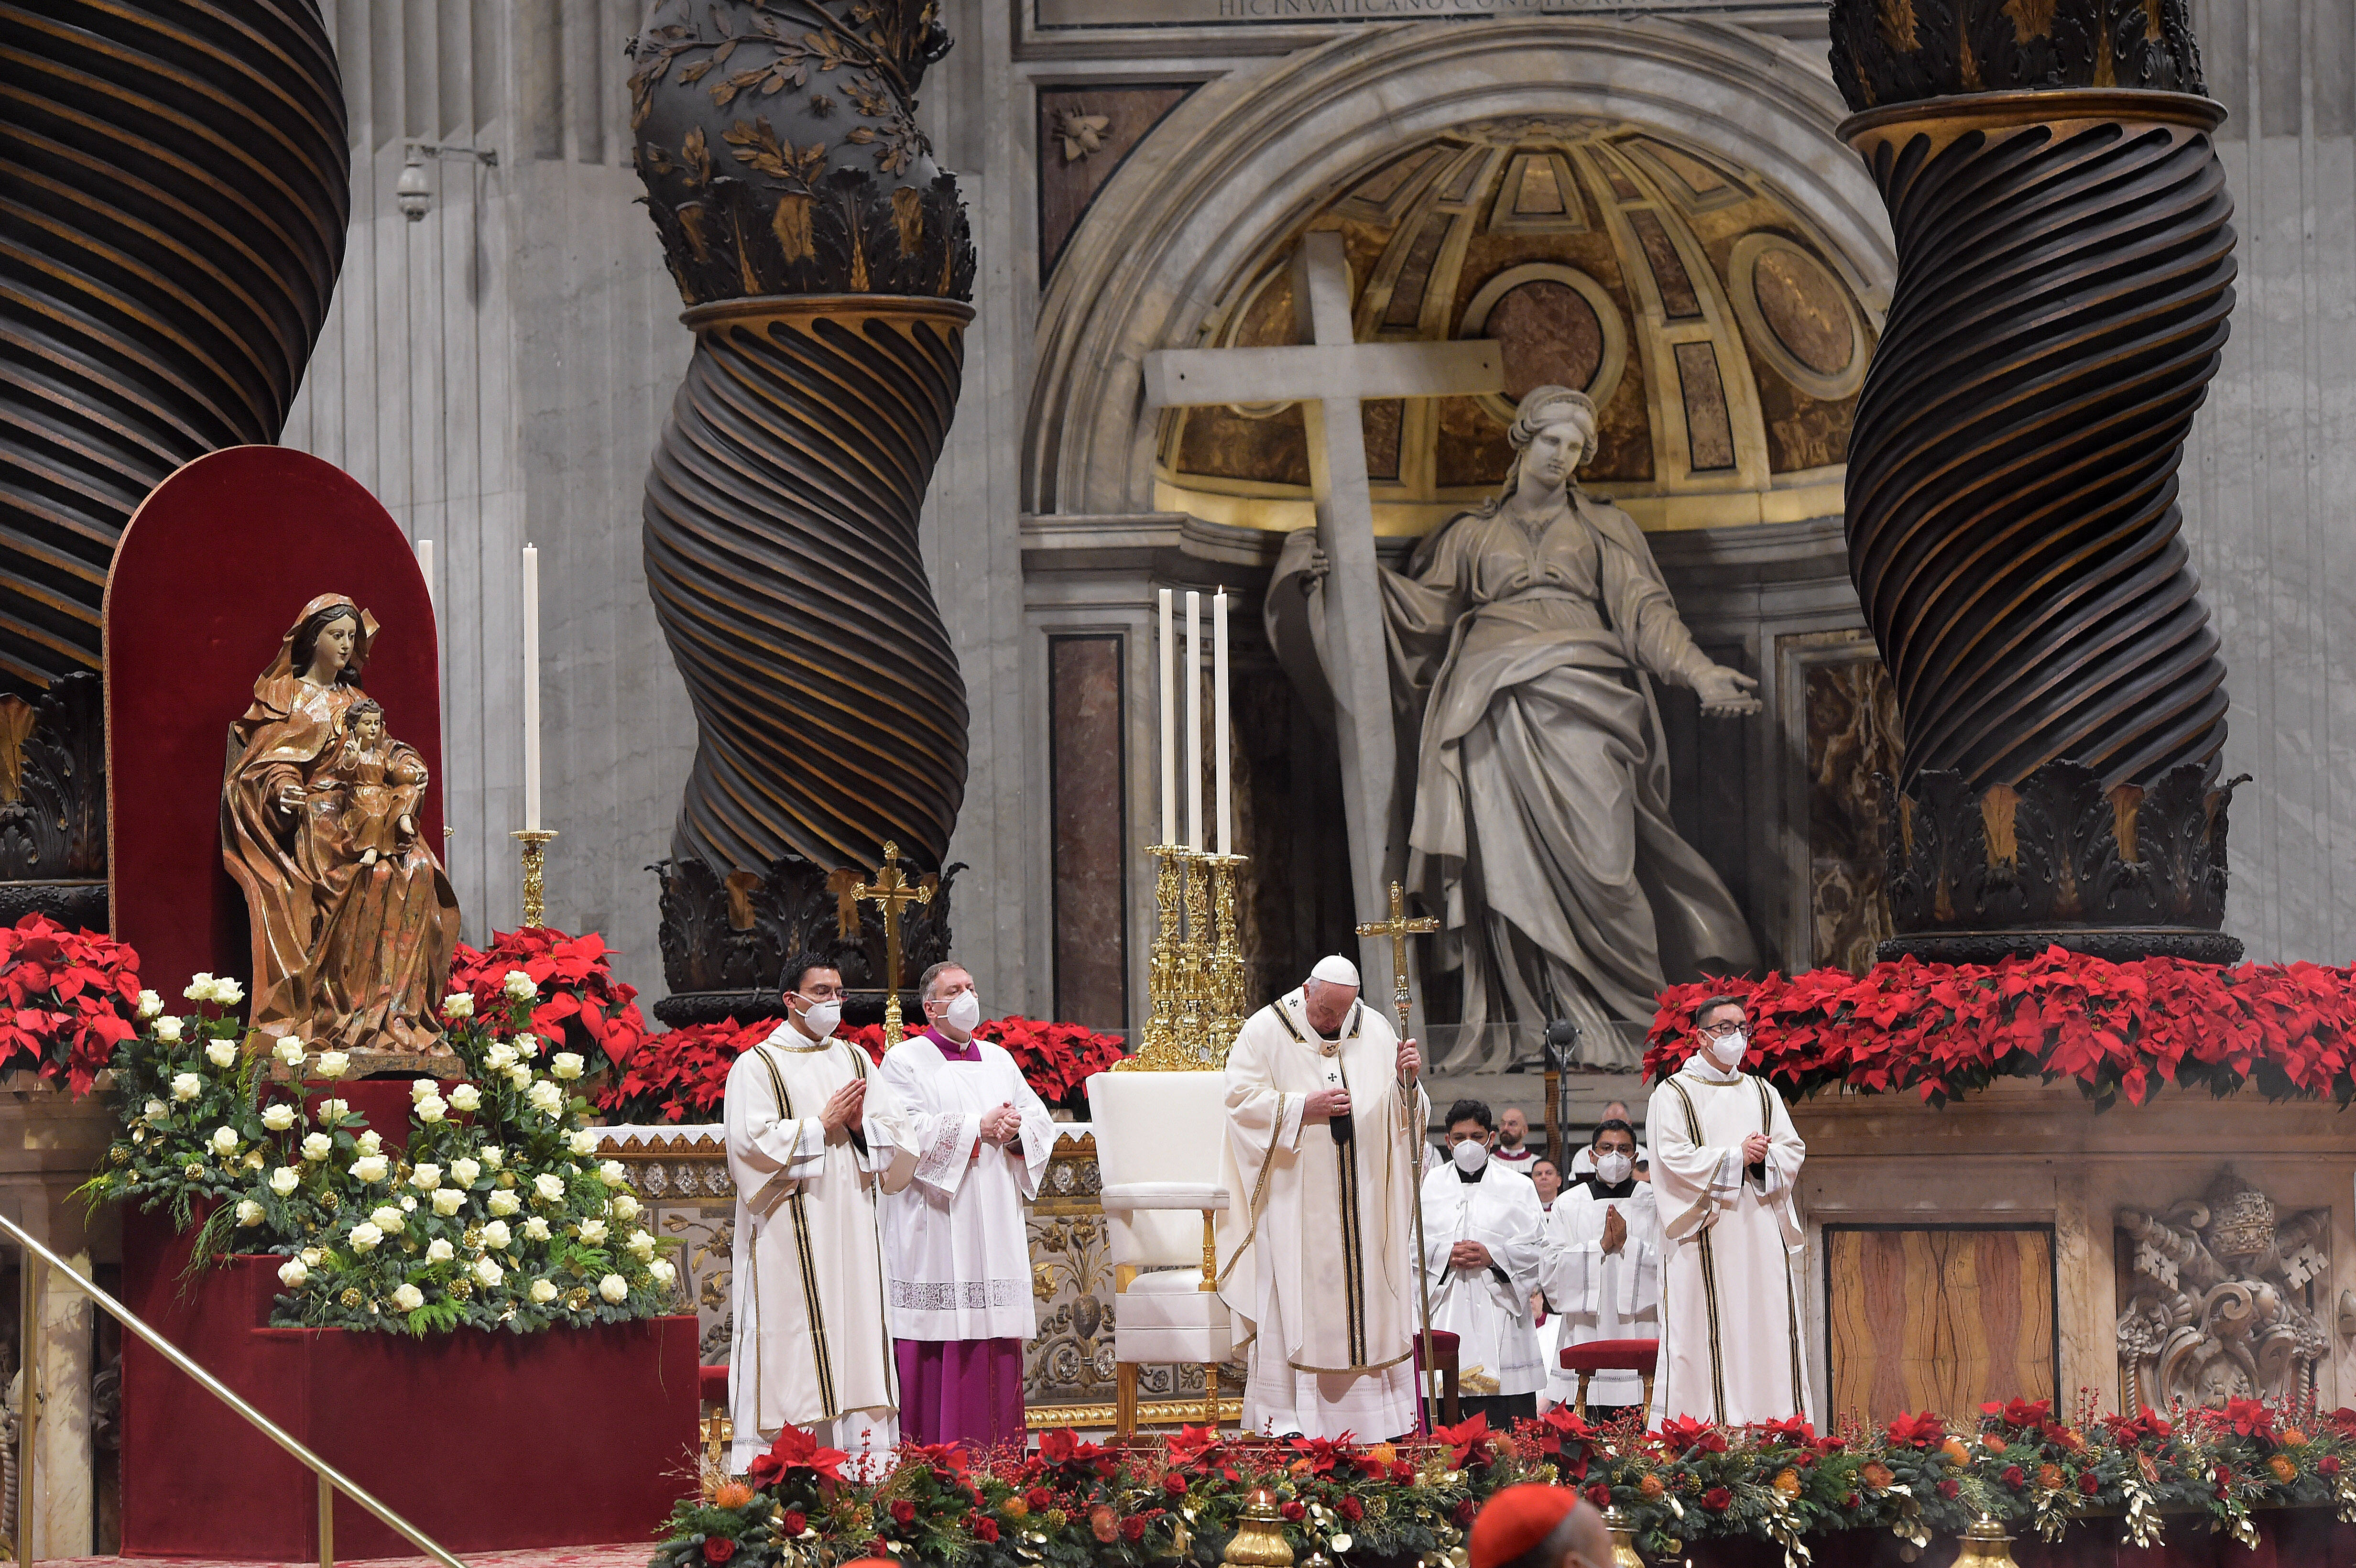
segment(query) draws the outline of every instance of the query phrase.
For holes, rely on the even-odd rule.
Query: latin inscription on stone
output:
[[[1210,27],[1262,24],[1315,25],[1323,24],[1590,14],[1742,12],[1748,14],[1811,9],[1808,0],[1033,0],[1033,27],[1038,30],[1152,27]]]

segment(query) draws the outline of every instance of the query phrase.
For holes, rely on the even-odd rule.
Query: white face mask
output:
[[[1723,1070],[1731,1071],[1738,1067],[1747,1053],[1747,1032],[1739,1029],[1722,1038],[1708,1042],[1708,1049],[1711,1057]]]
[[[960,1033],[969,1033],[980,1019],[981,1010],[977,992],[969,989],[959,993],[948,1000],[942,1015],[942,1022]]]
[[[809,1003],[798,1021],[813,1039],[824,1040],[831,1037],[841,1022],[841,1000],[826,1000]]]
[[[1490,1151],[1486,1144],[1477,1139],[1467,1139],[1455,1145],[1451,1151],[1451,1157],[1459,1169],[1468,1174],[1478,1173],[1484,1168],[1490,1157]]]
[[[1633,1174],[1633,1157],[1615,1151],[1601,1155],[1596,1161],[1596,1173],[1600,1179],[1607,1185],[1616,1185],[1627,1181]]]

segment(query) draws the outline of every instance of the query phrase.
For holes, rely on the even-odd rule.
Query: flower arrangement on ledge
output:
[[[195,1264],[227,1252],[283,1257],[272,1324],[427,1333],[467,1327],[520,1331],[637,1319],[674,1310],[676,1268],[646,1228],[620,1163],[595,1161],[599,1135],[582,1123],[587,1103],[573,1093],[587,1067],[581,1052],[548,1050],[530,1029],[541,984],[521,969],[506,976],[488,1008],[463,989],[444,1001],[447,1041],[466,1072],[458,1082],[412,1081],[406,1149],[394,1149],[331,1087],[352,1069],[345,1052],[307,1053],[300,1040],[281,1040],[271,1057],[241,1050],[238,982],[199,974],[184,993],[198,1010],[171,1016],[153,991],[137,994],[145,1032],[119,1048],[112,1061],[121,1123],[102,1168],[82,1189],[91,1197],[166,1208],[184,1230],[206,1211],[192,1250]],[[272,1078],[273,1058],[291,1082]],[[324,1081],[326,1094],[301,1090]]]
[[[604,1082],[629,1062],[651,1036],[636,1001],[636,988],[613,977],[608,949],[595,932],[575,937],[552,928],[533,927],[495,933],[487,950],[477,950],[460,943],[454,956],[449,984],[452,993],[466,992],[482,1010],[505,1006],[507,979],[519,971],[530,976],[536,987],[528,1026],[541,1040],[560,1042],[584,1059],[587,1079]]]
[[[779,1027],[774,1019],[742,1025],[732,1018],[721,1022],[691,1026],[652,1036],[637,1049],[598,1097],[598,1108],[616,1122],[641,1125],[719,1121],[726,1080],[734,1060]],[[1123,1059],[1128,1054],[1120,1040],[1076,1024],[1029,1019],[1019,1015],[980,1023],[974,1034],[1006,1048],[1033,1090],[1048,1105],[1083,1110],[1085,1079]],[[879,1064],[884,1052],[881,1025],[841,1029],[840,1037],[860,1046]]]
[[[1296,1563],[1451,1562],[1482,1501],[1504,1485],[1540,1479],[1580,1488],[1599,1508],[1617,1505],[1647,1553],[1674,1560],[1697,1540],[1749,1538],[1780,1544],[1789,1565],[1807,1561],[1806,1537],[1847,1531],[1890,1531],[1919,1548],[1984,1516],[2055,1541],[2081,1519],[2122,1519],[2127,1542],[2150,1547],[2187,1515],[2254,1546],[2257,1507],[2327,1508],[2356,1523],[2356,1412],[2286,1411],[2251,1401],[2162,1415],[2100,1416],[2084,1398],[2073,1420],[2059,1420],[2049,1401],[1989,1403],[1960,1428],[1928,1412],[1822,1435],[1803,1420],[1734,1429],[1682,1420],[1647,1433],[1633,1421],[1591,1427],[1564,1407],[1496,1433],[1480,1416],[1415,1445],[1239,1438],[1189,1427],[1160,1447],[1101,1448],[1066,1431],[1046,1433],[1032,1455],[906,1445],[895,1456],[849,1456],[789,1427],[745,1476],[679,1505],[651,1568],[811,1568],[867,1555],[966,1568],[1019,1568],[1024,1564],[1217,1563],[1248,1499],[1263,1487],[1275,1498]]]
[[[1929,965],[1911,958],[1875,965],[1860,977],[1837,969],[1700,982],[1665,989],[1649,1036],[1644,1068],[1655,1080],[1675,1072],[1687,1052],[1690,1009],[1708,996],[1722,992],[1743,999],[1750,1013],[1751,1047],[1744,1066],[1797,1097],[1831,1086],[1867,1092],[1911,1092],[1937,1105],[2006,1076],[2076,1080],[2097,1104],[2143,1103],[2164,1083],[2227,1095],[2250,1083],[2269,1097],[2356,1101],[2356,973],[2307,963],[2223,967],[2161,957],[2119,963],[2051,947],[2040,955],[1987,965]]]
[[[0,927],[0,1071],[25,1068],[53,1083],[62,1077],[76,1095],[86,1093],[122,1044],[136,1036],[135,1014],[141,994],[137,955],[131,947],[100,933],[70,931],[37,913],[26,915],[12,927]]]

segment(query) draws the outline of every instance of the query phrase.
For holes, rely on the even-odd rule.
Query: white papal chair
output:
[[[1135,1433],[1141,1364],[1195,1363],[1205,1369],[1205,1424],[1219,1421],[1219,1366],[1231,1353],[1231,1321],[1215,1290],[1215,1220],[1231,1202],[1221,1179],[1220,1152],[1226,1134],[1223,1072],[1131,1070],[1097,1073],[1087,1081],[1116,1287],[1117,1427],[1122,1439]]]

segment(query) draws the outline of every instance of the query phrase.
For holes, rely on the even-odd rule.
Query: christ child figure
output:
[[[389,739],[380,705],[365,699],[348,710],[346,738],[325,781],[337,786],[342,797],[338,824],[348,845],[362,867],[373,867],[380,858],[397,855],[416,834],[414,815],[426,782],[425,769],[414,751]]]

